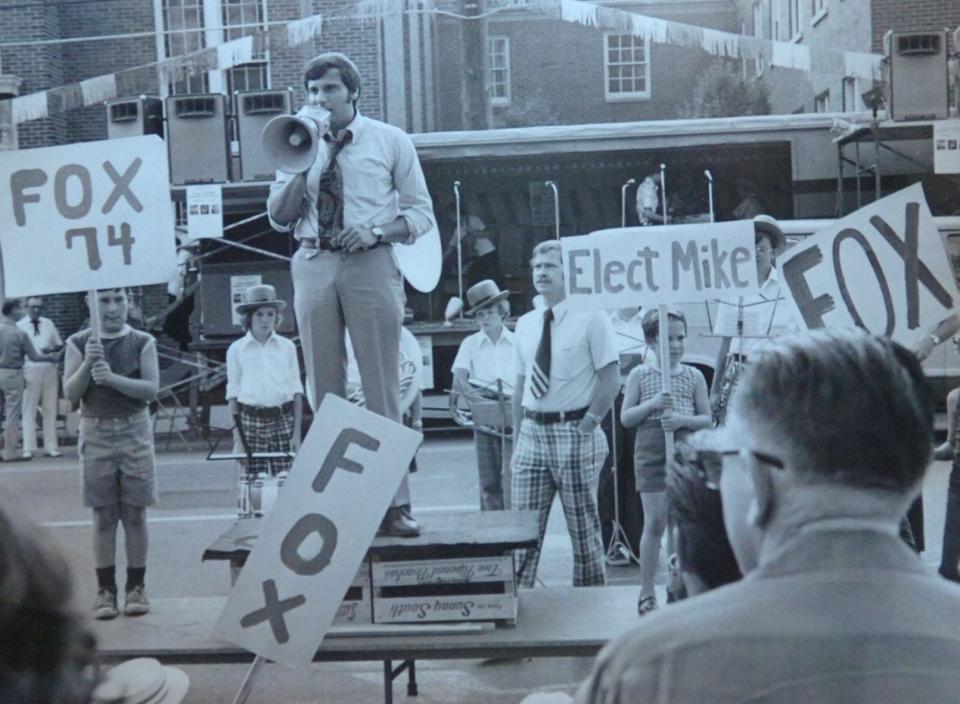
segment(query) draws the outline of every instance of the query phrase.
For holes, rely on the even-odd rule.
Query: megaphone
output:
[[[322,135],[327,131],[329,114],[319,109],[312,109],[310,117],[304,114],[292,115],[280,115],[272,119],[264,126],[261,138],[265,156],[275,169],[289,173],[299,173],[307,171],[316,159]]]
[[[448,302],[444,313],[445,325],[452,325],[451,321],[460,314],[463,309],[463,302],[461,298],[454,296]]]

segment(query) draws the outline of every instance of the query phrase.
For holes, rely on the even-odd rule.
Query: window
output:
[[[815,25],[821,21],[826,16],[827,12],[826,0],[811,0],[811,14],[812,12],[811,26]]]
[[[830,112],[830,108],[829,89],[816,97],[814,103],[814,112],[821,113]]]
[[[509,38],[500,36],[488,36],[488,45],[489,83],[491,106],[506,106],[510,104],[511,98],[510,52]]]
[[[212,45],[246,36],[264,28],[264,0],[155,0],[158,4],[165,31],[161,59],[191,53]],[[267,54],[262,51],[251,62],[222,72],[214,71],[177,79],[165,88],[169,94],[216,92],[222,91],[231,94],[235,90],[268,88]],[[204,28],[218,24],[224,28],[220,37],[215,33],[207,33]]]
[[[262,0],[220,0],[220,4],[224,42],[250,35],[263,28],[264,20],[264,9]],[[255,61],[226,70],[226,93],[232,95],[233,91],[263,89],[268,87],[267,66],[265,52],[261,51],[259,55],[254,56]]]
[[[760,3],[753,6],[753,34],[756,38],[763,39],[764,35],[762,21],[762,7]],[[764,70],[763,58],[757,58],[755,64],[755,70],[754,72],[756,76],[761,76]]]
[[[203,28],[203,0],[162,0],[162,10],[166,33],[164,37],[164,47],[165,57],[172,57],[200,50],[205,47]],[[186,76],[173,82],[168,88],[169,93],[176,94],[199,92],[207,92],[208,87],[206,73],[192,76]]]
[[[859,96],[858,83],[856,77],[844,77],[842,81],[842,86],[843,90],[842,97],[842,110],[845,112],[852,112],[858,110],[859,100]]]
[[[793,39],[801,35],[800,0],[787,0],[788,4],[788,26],[789,38]]]
[[[771,36],[773,40],[779,41],[784,39],[783,32],[783,21],[782,0],[773,0],[771,12]]]
[[[649,50],[644,38],[627,35],[606,34],[604,38],[605,96],[608,101],[641,99],[650,97],[650,71]]]

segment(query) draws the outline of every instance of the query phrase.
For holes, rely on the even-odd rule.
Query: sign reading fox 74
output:
[[[911,348],[940,322],[955,311],[957,288],[943,243],[924,198],[921,186],[916,184],[860,209],[787,251],[778,264],[796,318],[808,328],[860,326],[875,334],[883,335]]]
[[[177,268],[173,215],[169,192],[167,153],[163,141],[155,135],[5,152],[0,164],[0,253],[4,294],[8,297],[57,293],[167,282]]]

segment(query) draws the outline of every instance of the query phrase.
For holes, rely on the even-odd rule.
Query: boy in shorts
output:
[[[94,534],[94,555],[99,590],[92,615],[98,619],[112,619],[118,615],[115,561],[118,523],[123,523],[127,568],[124,613],[131,616],[148,613],[149,606],[144,587],[147,551],[146,507],[155,504],[158,498],[155,474],[153,434],[148,412],[148,403],[157,397],[159,372],[155,340],[150,334],[134,329],[127,324],[129,301],[126,289],[106,289],[96,292],[99,307],[100,341],[96,340],[91,329],[81,330],[67,339],[64,374],[64,396],[80,404],[81,416],[78,453],[80,458],[84,504],[93,510]]]

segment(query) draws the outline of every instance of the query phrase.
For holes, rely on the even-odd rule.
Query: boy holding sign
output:
[[[124,526],[127,569],[125,615],[140,615],[150,611],[144,588],[147,548],[146,508],[158,500],[155,476],[153,435],[147,405],[158,396],[159,372],[155,339],[150,335],[126,324],[129,304],[126,288],[97,290],[96,301],[91,301],[92,328],[79,331],[67,339],[64,376],[64,394],[67,399],[80,403],[81,416],[79,448],[84,504],[93,508],[95,564],[99,588],[93,616],[98,619],[112,619],[118,615],[115,575],[116,534],[119,522]]]
[[[637,490],[641,494],[644,522],[640,545],[641,591],[638,607],[640,616],[657,608],[654,586],[654,578],[666,521],[666,451],[665,432],[677,431],[680,440],[690,431],[711,427],[711,421],[707,387],[703,374],[696,368],[681,364],[687,332],[686,319],[681,311],[667,308],[669,352],[669,360],[660,359],[660,321],[658,308],[652,308],[643,317],[643,330],[646,343],[656,356],[656,365],[642,365],[634,368],[627,380],[621,412],[621,422],[627,428],[638,426],[635,438],[634,463]],[[664,373],[670,373],[672,393],[662,392],[662,377]]]

